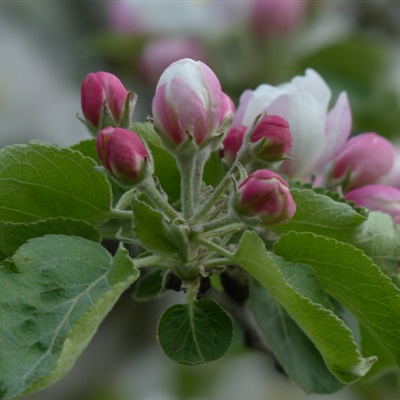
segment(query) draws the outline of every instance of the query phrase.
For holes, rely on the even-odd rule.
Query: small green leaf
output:
[[[48,218],[50,219],[41,220],[31,223],[22,223],[0,222],[0,258],[4,258],[12,256],[16,250],[30,239],[47,235],[48,234],[61,234],[69,236],[80,236],[95,242],[100,242],[101,238],[100,233],[94,226],[83,220],[75,220],[67,218]]]
[[[165,292],[163,288],[163,279],[162,272],[158,269],[151,271],[146,273],[142,275],[135,285],[135,291],[132,298],[136,301],[143,302],[151,300],[158,298],[161,294]]]
[[[166,355],[176,362],[192,365],[213,361],[219,359],[226,353],[230,346],[233,338],[233,325],[231,319],[219,305],[212,300],[208,299],[195,301],[191,304],[183,304],[175,305],[167,309],[161,317],[158,327],[158,339],[160,344]]]
[[[180,199],[180,185],[181,177],[174,156],[166,150],[162,144],[161,139],[155,131],[151,123],[134,123],[132,130],[143,138],[146,142],[153,156],[155,167],[155,175],[159,180],[163,189],[167,194],[171,203],[173,203]]]
[[[105,249],[98,244],[79,237],[56,235],[51,235],[33,239],[19,249],[11,260],[0,266],[0,399],[9,399],[20,394],[39,389],[57,380],[69,370],[95,333],[99,325],[118,299],[122,292],[137,279],[139,272],[134,267],[126,249],[120,248],[113,260]]]
[[[273,257],[266,250],[264,244],[255,232],[246,231],[242,237],[238,250],[232,261],[241,266],[270,291],[273,296],[314,344],[321,354],[329,370],[341,383],[350,383],[358,379],[366,374],[376,359],[372,357],[368,358],[361,357],[351,331],[333,312],[319,303],[315,293],[306,297],[305,285],[301,292],[292,286],[294,281],[290,282],[282,271],[282,265],[287,264],[281,257]]]
[[[337,391],[344,387],[328,370],[322,357],[313,344],[278,302],[274,298],[269,291],[253,278],[251,281],[251,302],[255,318],[262,334],[265,338],[270,346],[275,356],[286,372],[291,379],[308,393],[318,393],[329,394]]]
[[[134,199],[133,204],[133,231],[143,247],[150,251],[160,254],[173,254],[177,252],[175,247],[167,235],[167,223],[162,213],[155,210],[147,204],[137,199]]]
[[[134,199],[133,204],[133,229],[136,236],[144,248],[155,253],[170,255],[179,253],[181,249],[187,252],[187,247],[184,240],[181,240],[181,243],[175,243],[174,238],[178,233],[178,227],[173,225],[169,225],[162,214],[155,210],[145,203],[137,199]]]
[[[34,222],[48,218],[62,217],[85,220],[92,223],[100,223],[106,218],[111,206],[111,188],[105,175],[95,170],[95,163],[92,159],[83,156],[80,152],[65,148],[61,148],[44,144],[31,143],[27,145],[18,145],[6,147],[0,151],[0,221],[9,222]]]
[[[324,287],[325,291],[335,298],[350,310],[359,320],[363,322],[380,344],[387,348],[394,359],[400,364],[400,291],[382,271],[363,252],[348,244],[324,237],[305,232],[301,233],[292,232],[282,236],[275,245],[275,252],[288,261],[305,263],[311,266]]]

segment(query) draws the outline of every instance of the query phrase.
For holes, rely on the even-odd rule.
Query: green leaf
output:
[[[143,302],[156,299],[160,297],[166,291],[163,287],[163,280],[162,271],[157,269],[141,275],[141,277],[135,285],[135,291],[132,298],[136,301]]]
[[[114,258],[100,245],[82,238],[59,235],[50,235],[42,238],[33,239],[19,249],[10,262],[5,262],[0,268],[0,399],[9,399],[20,394],[39,389],[57,380],[69,370],[95,333],[99,325],[118,299],[124,290],[136,280],[139,274],[128,255],[127,250],[120,248]]]
[[[344,233],[342,241],[348,242],[361,250],[375,261],[386,260],[398,260],[400,256],[400,231],[399,227],[394,225],[391,216],[385,213],[376,211],[371,211],[368,216],[367,220],[352,232]]]
[[[348,204],[341,201],[337,201],[325,195],[316,193],[313,189],[294,189],[290,191],[297,206],[297,212],[292,219],[284,224],[278,225],[272,229],[280,233],[292,231],[306,231],[331,237],[340,238],[345,230],[352,230],[366,220],[365,217],[359,213]]]
[[[337,391],[344,387],[328,370],[322,357],[313,344],[283,308],[275,299],[267,289],[254,279],[251,282],[250,298],[254,315],[261,332],[270,346],[275,356],[286,372],[291,379],[308,393],[318,393],[329,394]]]
[[[319,298],[316,292],[306,290],[306,284],[300,292],[293,287],[294,283],[286,278],[281,268],[287,263],[281,258],[273,256],[266,251],[264,244],[255,232],[246,231],[242,237],[238,250],[232,261],[241,266],[271,292],[274,297],[314,344],[321,354],[330,372],[334,374],[337,379],[343,383],[351,383],[366,374],[376,358],[362,358],[359,352],[351,331],[330,309],[324,307],[317,302]]]
[[[27,145],[17,145],[4,148],[0,152],[0,221],[9,222],[34,222],[48,218],[62,217],[85,220],[94,223],[99,223],[107,217],[111,203],[111,190],[107,178],[101,173],[94,169],[95,164],[93,160],[84,156],[79,152],[66,148],[60,148],[44,144],[31,143]]]
[[[363,252],[348,244],[310,233],[298,233],[292,232],[282,236],[275,246],[275,252],[289,261],[305,263],[311,266],[324,287],[325,291],[348,308],[359,320],[363,322],[380,344],[387,348],[394,359],[400,364],[400,291],[391,281]]]
[[[160,345],[167,356],[177,362],[184,364],[193,365],[213,361],[220,358],[226,353],[230,346],[233,338],[233,325],[231,319],[219,305],[212,300],[208,299],[203,299],[192,303],[175,305],[167,309],[161,317],[158,327],[158,338]]]
[[[65,218],[51,218],[31,223],[22,223],[0,222],[0,257],[4,258],[12,256],[16,251],[16,250],[30,239],[47,235],[48,234],[61,234],[69,236],[80,236],[95,242],[100,242],[101,238],[100,233],[94,226],[83,220],[76,220]]]
[[[400,255],[400,235],[398,229],[396,232],[391,216],[381,212],[369,212],[366,218],[343,200],[337,201],[330,197],[310,189],[299,189],[293,188],[291,192],[297,206],[296,214],[289,222],[270,228],[279,233],[294,232],[310,232],[352,244],[361,249],[369,256],[375,260],[392,259],[398,259]]]
[[[88,139],[80,142],[70,147],[73,150],[78,151],[84,155],[85,156],[92,158],[96,163],[96,164],[100,165],[100,163],[97,155],[96,144],[96,139]]]
[[[158,135],[155,131],[151,123],[134,123],[132,130],[143,138],[146,142],[153,156],[155,167],[155,175],[159,180],[163,189],[168,195],[171,204],[180,199],[180,185],[181,177],[174,156],[165,149]]]
[[[162,214],[155,210],[145,203],[137,199],[134,199],[133,204],[133,229],[135,234],[142,246],[148,250],[158,254],[163,254],[170,255],[180,253],[180,250],[187,253],[187,245],[183,237],[182,240],[174,240],[177,234],[181,238],[178,231],[180,229],[174,225],[169,225]]]

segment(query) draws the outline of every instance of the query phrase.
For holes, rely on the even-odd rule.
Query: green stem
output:
[[[178,167],[180,171],[181,177],[181,203],[183,215],[185,219],[189,219],[192,216],[194,208],[193,193],[193,181],[195,169],[196,159],[196,154],[177,154],[176,158]]]
[[[154,266],[154,265],[159,263],[165,259],[165,257],[153,255],[147,257],[136,259],[133,260],[134,266],[137,268],[141,268],[149,266]]]
[[[213,251],[225,258],[233,262],[234,260],[234,254],[230,252],[224,248],[211,241],[206,239],[200,235],[198,235],[193,237],[193,240]]]
[[[205,269],[209,269],[213,267],[216,267],[224,265],[228,265],[232,264],[231,260],[230,260],[226,258],[217,258],[219,259],[214,259],[206,261],[203,265]]]
[[[231,176],[235,166],[236,168],[236,162],[228,172],[219,184],[214,190],[210,196],[199,211],[195,214],[191,220],[191,224],[194,225],[202,221],[203,218],[209,213],[216,203],[224,193],[228,187],[231,183]]]
[[[157,208],[170,218],[172,220],[177,219],[179,216],[178,212],[173,208],[159,191],[156,187],[153,178],[148,178],[143,181],[138,187],[138,189],[145,193]]]
[[[132,219],[133,214],[132,211],[115,209],[113,209],[107,214],[107,218],[110,219]]]
[[[133,188],[129,190],[122,195],[115,207],[116,210],[124,210],[129,206],[132,204],[132,200],[135,194],[136,188]]]
[[[196,156],[194,166],[192,181],[192,194],[194,212],[197,208],[201,197],[201,191],[203,180],[204,167],[210,153],[207,147],[199,152]]]

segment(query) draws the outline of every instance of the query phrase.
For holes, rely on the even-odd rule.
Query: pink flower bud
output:
[[[198,145],[214,134],[220,125],[226,111],[224,104],[226,100],[223,93],[219,82],[213,71],[206,65],[200,61],[195,61],[191,59],[182,59],[170,65],[161,75],[152,104],[152,109],[155,126],[163,137],[176,146],[182,144],[191,136]]]
[[[250,139],[253,144],[263,139],[265,140],[264,146],[257,152],[257,156],[266,161],[272,161],[281,159],[288,154],[291,147],[291,135],[288,122],[284,119],[275,115],[268,115],[259,121]]]
[[[103,72],[89,73],[87,77],[82,83],[81,88],[81,105],[82,111],[87,121],[94,127],[100,129],[104,126],[104,121],[109,122],[115,122],[116,126],[122,117],[125,103],[128,93],[119,79],[111,73]]]
[[[388,173],[391,169],[394,161],[395,153],[394,147],[389,141],[375,133],[365,133],[354,137],[349,140],[335,162],[333,168],[332,176],[335,181],[339,182],[347,178],[348,173],[349,174],[347,183],[345,189],[346,191],[377,182],[379,178]]]
[[[231,165],[235,159],[237,154],[243,143],[244,136],[247,129],[245,126],[239,126],[237,127],[231,127],[228,132],[223,141],[223,148],[220,153],[220,156],[226,160]]]
[[[362,206],[374,211],[382,211],[392,216],[395,223],[400,223],[400,190],[396,188],[378,184],[371,184],[373,185],[368,185],[352,190],[345,195],[346,199],[353,202],[358,206]]]
[[[126,181],[137,183],[142,179],[145,168],[151,161],[150,154],[140,138],[133,132],[123,128],[105,127],[98,135],[96,141],[96,148],[99,159],[104,167],[116,177]]]
[[[277,174],[269,170],[257,170],[247,177],[238,188],[237,197],[237,205],[236,210],[238,214],[247,217],[258,217],[261,225],[268,226],[276,225],[286,222],[293,217],[296,211],[296,205],[290,193],[290,189],[288,183],[281,177]]]

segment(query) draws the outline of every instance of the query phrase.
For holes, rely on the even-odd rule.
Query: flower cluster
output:
[[[400,221],[400,190],[399,157],[390,141],[372,132],[360,134],[350,138],[352,117],[346,92],[341,93],[332,109],[328,110],[332,92],[315,70],[308,69],[304,76],[297,76],[291,81],[275,87],[263,83],[254,90],[246,90],[241,96],[237,109],[228,95],[223,92],[218,78],[205,63],[188,59],[183,59],[171,64],[160,77],[152,104],[154,127],[166,149],[176,156],[182,176],[182,210],[185,218],[190,218],[200,208],[202,169],[211,152],[217,150],[228,167],[243,165],[250,176],[242,178],[237,190],[235,212],[247,217],[258,217],[261,224],[266,225],[285,222],[294,215],[295,206],[283,177],[307,182],[337,190],[348,200],[372,210],[379,210],[390,214],[396,222]],[[106,170],[121,181],[137,184],[154,171],[150,151],[139,134],[128,130],[130,121],[122,123],[124,115],[131,116],[133,111],[128,92],[117,77],[104,71],[88,75],[82,84],[82,110],[88,126],[97,134],[97,149],[100,161]]]

